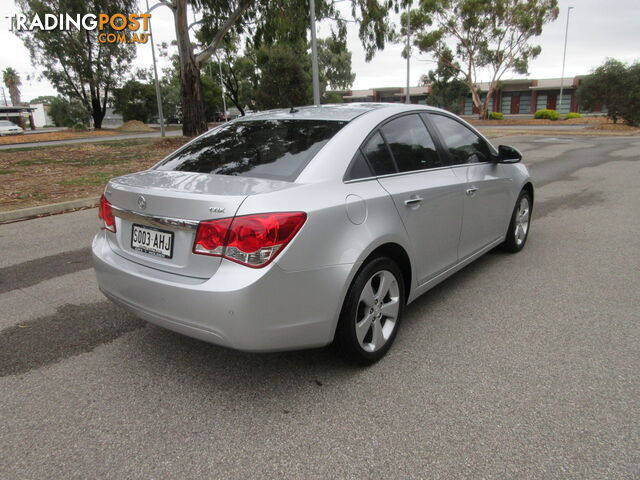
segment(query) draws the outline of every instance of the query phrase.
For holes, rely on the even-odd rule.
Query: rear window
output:
[[[347,122],[343,121],[309,120],[257,120],[236,122],[225,125],[187,145],[164,160],[156,169],[264,178],[288,181],[293,181],[315,155]]]

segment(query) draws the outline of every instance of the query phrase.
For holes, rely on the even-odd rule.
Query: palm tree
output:
[[[21,80],[19,75],[13,68],[9,67],[3,71],[3,78],[5,86],[8,88],[11,101],[14,106],[18,106],[20,103],[20,90]]]

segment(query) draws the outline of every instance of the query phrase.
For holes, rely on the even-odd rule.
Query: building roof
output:
[[[405,91],[405,87],[380,87],[380,88],[353,90],[344,95],[343,98],[348,99],[362,99],[375,97],[374,96],[376,92],[390,94],[393,96],[402,96],[406,95]],[[413,87],[409,87],[410,95],[425,95],[430,93],[431,89],[429,86],[415,86]]]
[[[558,88],[558,89],[562,86],[565,88],[572,88],[573,84],[574,77],[565,77],[564,79],[560,78],[541,79],[537,81],[537,85],[529,87],[534,90],[547,89],[553,89]]]
[[[26,106],[0,106],[0,113],[9,113],[26,112],[30,112],[35,110],[37,109],[32,107]]]

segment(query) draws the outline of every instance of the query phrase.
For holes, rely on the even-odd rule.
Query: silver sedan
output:
[[[270,351],[319,347],[333,343],[345,357],[365,364],[377,361],[389,350],[398,332],[405,306],[446,278],[496,246],[513,253],[523,249],[529,232],[534,193],[532,182],[517,150],[507,146],[495,147],[464,120],[439,109],[415,105],[367,103],[294,108],[253,114],[227,123],[196,138],[148,170],[112,179],[107,185],[98,211],[103,227],[93,241],[93,255],[98,284],[106,296],[151,323],[219,345],[249,351]]]

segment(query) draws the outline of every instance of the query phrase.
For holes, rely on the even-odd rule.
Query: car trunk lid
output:
[[[143,172],[119,177],[110,181],[105,192],[106,199],[112,205],[116,221],[116,234],[108,234],[111,246],[116,253],[137,263],[164,271],[192,277],[209,278],[215,273],[221,261],[220,257],[196,255],[192,252],[198,221],[233,217],[247,196],[282,189],[293,184],[286,182],[247,177],[216,175],[189,172],[148,170]],[[161,253],[157,247],[153,253],[153,238],[162,243],[171,241],[171,248]],[[139,236],[148,242],[151,237],[151,244],[140,247]]]

